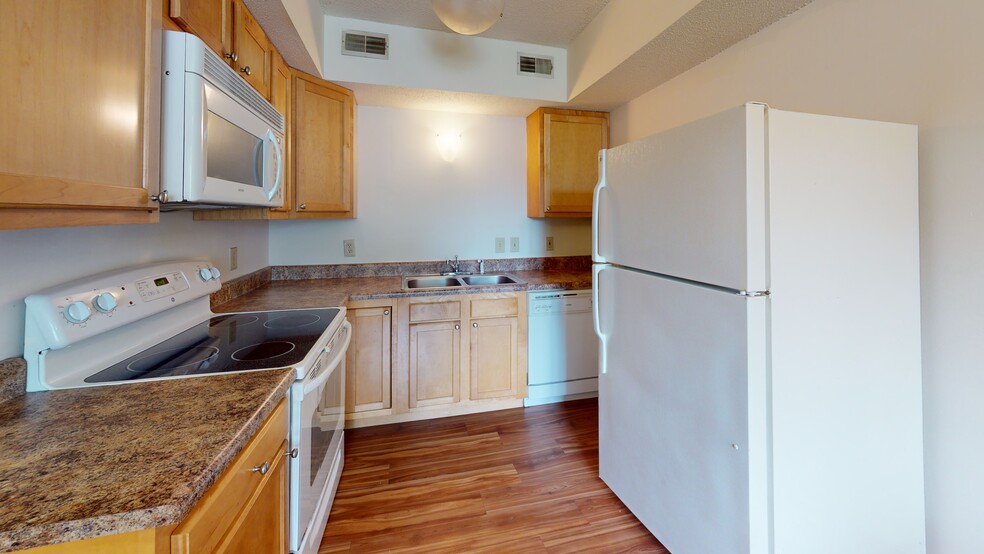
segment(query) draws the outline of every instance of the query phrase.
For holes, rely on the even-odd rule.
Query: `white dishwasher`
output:
[[[523,404],[530,406],[579,398],[598,396],[598,340],[594,332],[592,318],[592,290],[557,290],[528,292],[528,395]]]

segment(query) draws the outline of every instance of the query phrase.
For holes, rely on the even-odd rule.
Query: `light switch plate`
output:
[[[356,248],[354,239],[347,239],[343,241],[343,249],[344,257],[356,257]]]
[[[545,240],[545,250],[548,251],[553,251],[554,249],[554,238],[551,236],[547,236]]]
[[[229,265],[230,271],[234,271],[234,270],[238,269],[238,247],[231,247],[229,251]]]
[[[505,253],[505,237],[495,237],[495,253]]]
[[[519,252],[520,250],[520,246],[519,237],[511,237],[510,242],[510,252]]]

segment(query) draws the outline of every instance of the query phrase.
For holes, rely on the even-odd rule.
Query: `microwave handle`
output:
[[[283,181],[283,158],[280,146],[277,142],[277,138],[269,129],[266,136],[266,140],[269,141],[274,150],[276,157],[276,175],[273,187],[268,194],[268,199],[271,200],[275,197]]]
[[[351,331],[351,324],[346,320],[341,328],[346,334],[345,341],[341,348],[336,350],[335,356],[329,367],[322,371],[321,374],[310,383],[305,383],[303,387],[303,395],[306,395],[322,386],[336,369],[345,356],[344,355],[350,343],[352,334]]]

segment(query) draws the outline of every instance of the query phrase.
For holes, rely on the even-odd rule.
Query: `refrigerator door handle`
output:
[[[592,225],[592,261],[600,263],[607,263],[607,260],[600,254],[599,243],[599,232],[600,202],[602,190],[607,187],[606,176],[606,159],[607,150],[603,149],[599,151],[599,180],[593,192]]]
[[[596,334],[599,338],[599,366],[600,374],[607,374],[607,336],[604,332],[601,325],[600,310],[600,273],[612,266],[605,264],[594,264],[592,267],[592,293],[593,297],[592,306],[592,312],[594,328]]]

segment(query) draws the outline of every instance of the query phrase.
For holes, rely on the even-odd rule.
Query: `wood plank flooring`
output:
[[[345,466],[319,554],[391,552],[409,553],[480,552],[512,553],[625,552],[669,553],[636,519],[598,477],[597,400],[591,399],[565,403],[346,431]]]

